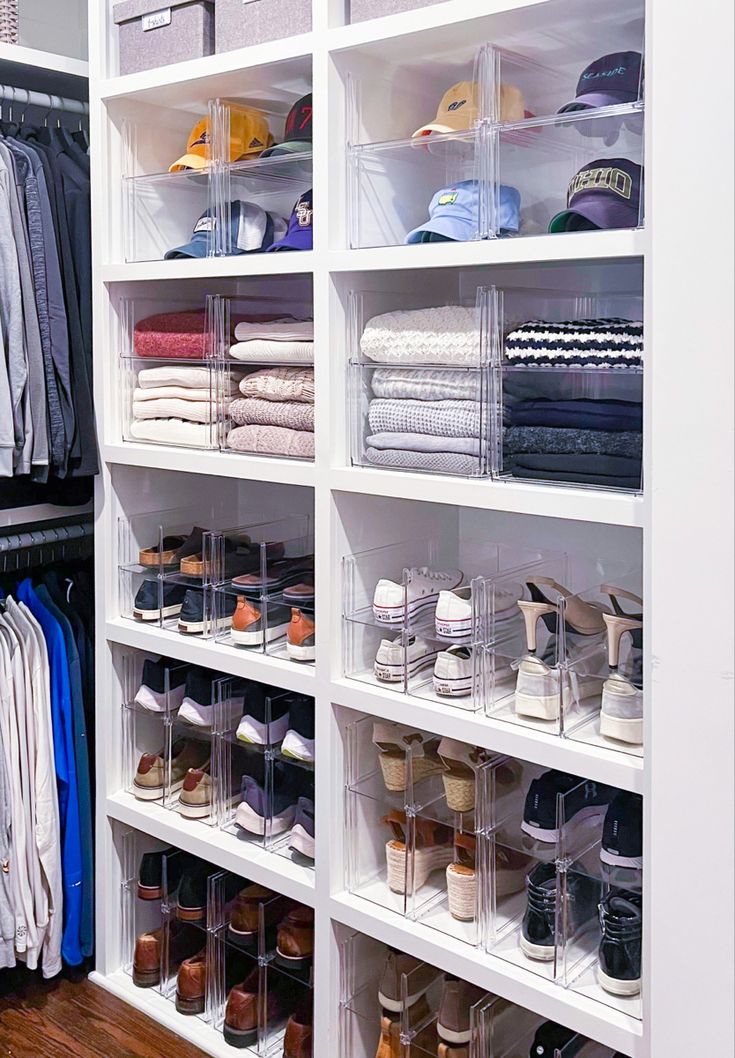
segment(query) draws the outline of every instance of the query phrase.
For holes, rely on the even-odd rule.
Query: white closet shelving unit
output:
[[[337,927],[347,927],[390,944],[578,1031],[632,1058],[679,1058],[730,1053],[732,960],[732,670],[732,428],[732,202],[725,199],[733,168],[726,148],[733,102],[729,81],[732,10],[723,0],[705,0],[696,7],[646,4],[646,227],[641,230],[579,233],[437,246],[350,249],[345,202],[348,74],[379,56],[415,72],[423,56],[518,37],[544,21],[549,4],[510,0],[455,0],[355,25],[345,24],[344,0],[314,0],[313,33],[128,76],[118,76],[111,0],[92,0],[89,8],[96,401],[103,468],[96,495],[97,631],[97,982],[215,1056],[234,1053],[218,1033],[150,990],[137,989],[121,968],[120,831],[128,826],[315,906],[315,1056],[336,1056],[340,980]],[[489,281],[512,267],[567,263],[580,271],[597,261],[625,261],[643,268],[646,341],[644,496],[352,468],[346,416],[345,298],[353,283],[421,285],[423,277],[480,268]],[[347,893],[344,881],[345,725],[361,715],[384,717],[644,794],[645,830],[643,1021]],[[643,559],[646,605],[646,759],[536,732],[345,678],[342,671],[341,562],[343,555],[424,532],[426,525],[586,554]],[[240,458],[122,441],[114,304],[121,297],[150,296],[162,280],[214,294],[224,279],[259,282],[288,272],[313,279],[316,362],[316,459],[312,467],[270,458]],[[317,715],[317,852],[315,873],[128,795],[121,772],[119,651],[146,650],[315,696]],[[315,246],[312,252],[184,261],[125,261],[122,186],[124,124],[158,108],[203,115],[211,98],[247,98],[253,85],[297,85],[313,83]],[[281,514],[314,506],[318,643],[313,669],[261,654],[241,654],[120,618],[118,571],[118,518],[227,497],[243,514],[264,504]],[[582,35],[609,6],[597,0],[553,0]],[[427,120],[438,101],[426,99]]]

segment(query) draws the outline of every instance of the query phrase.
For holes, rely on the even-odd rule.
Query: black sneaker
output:
[[[538,863],[526,878],[527,906],[521,926],[520,947],[526,956],[537,961],[553,961],[555,954],[557,886],[557,872],[555,863]],[[576,871],[567,871],[568,916],[567,925],[572,935],[593,919],[596,913],[599,894],[599,881]]]
[[[598,954],[599,962],[598,976],[601,986],[609,993],[619,996],[632,996],[640,993],[641,981],[642,930],[642,900],[640,894],[625,890],[612,890],[599,906],[600,922],[602,933]]]
[[[174,891],[178,885],[186,856],[171,856],[178,851],[173,846],[162,850],[145,853],[141,857],[138,874],[137,893],[138,897],[143,900],[161,900],[163,896],[163,857],[172,857],[167,863],[167,878],[169,890]]]
[[[313,763],[315,758],[315,706],[314,699],[307,696],[294,694],[291,699],[289,728],[283,740],[281,751],[284,757],[307,763]]]
[[[552,770],[531,782],[526,797],[521,828],[529,836],[541,842],[555,842],[560,838],[559,823],[557,816],[557,795],[564,795],[564,824],[573,820],[578,823],[585,819],[603,815],[615,792],[614,788],[589,780],[583,780],[573,775]]]
[[[236,725],[242,715],[245,681],[234,678],[202,668],[197,667],[191,669],[186,681],[185,692],[177,719],[199,727],[210,729],[216,723],[219,730],[224,732]]]
[[[144,663],[141,683],[134,700],[136,704],[147,710],[154,712],[176,711],[184,698],[185,686],[190,666],[164,658],[146,659]]]
[[[262,746],[278,744],[283,741],[289,727],[289,715],[291,696],[285,695],[281,690],[253,681],[248,681],[245,688],[242,715],[237,731],[237,738],[245,743]]]
[[[243,775],[241,783],[240,800],[235,817],[236,824],[244,833],[271,838],[288,831],[294,822],[299,799],[302,794],[297,779],[292,773],[299,770],[291,767],[280,761],[274,762],[272,784],[266,783],[264,766],[256,759],[250,769],[250,774]]]
[[[133,616],[136,620],[145,621],[154,621],[175,616],[180,613],[186,594],[186,588],[178,584],[168,584],[163,582],[162,597],[162,605],[159,590],[160,581],[156,579],[145,579],[137,591],[134,603]]]
[[[613,798],[608,807],[604,822],[600,858],[603,863],[613,866],[637,869],[643,869],[642,812],[643,805],[641,795],[620,790]]]
[[[584,1045],[588,1042],[587,1038],[559,1024],[550,1021],[541,1025],[536,1032],[529,1054],[529,1058],[572,1058],[577,1055]]]

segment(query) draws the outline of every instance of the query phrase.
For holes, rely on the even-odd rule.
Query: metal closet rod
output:
[[[74,542],[93,536],[94,529],[92,522],[81,522],[16,533],[11,533],[0,536],[0,555],[35,547]]]
[[[89,115],[89,104],[83,101],[17,87],[10,85],[0,85],[0,99],[15,104],[25,107],[31,106],[45,109],[47,113],[56,112],[66,112],[78,115]]]

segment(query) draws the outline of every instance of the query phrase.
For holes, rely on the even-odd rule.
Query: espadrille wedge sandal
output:
[[[442,763],[437,754],[439,738],[389,722],[378,721],[373,726],[373,741],[379,752],[379,762],[386,788],[392,792],[402,792],[407,789],[409,777],[409,756],[412,782],[416,784],[432,776],[440,773],[443,769]]]
[[[453,859],[452,832],[446,825],[419,817],[414,818],[414,835],[413,850],[409,849],[407,817],[404,811],[394,810],[383,818],[383,822],[391,828],[394,837],[386,843],[387,880],[391,891],[403,895],[411,895],[422,887],[434,871],[445,869]]]

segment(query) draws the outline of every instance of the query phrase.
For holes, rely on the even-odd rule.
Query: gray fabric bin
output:
[[[214,0],[147,0],[124,0],[113,7],[113,19],[118,26],[119,48],[119,74],[127,74],[210,55],[214,53]]]
[[[310,32],[312,27],[311,0],[216,0],[216,49],[218,53],[304,33]]]
[[[351,0],[350,9],[350,19],[353,23],[397,13],[415,10],[421,8],[431,6],[443,0]]]

